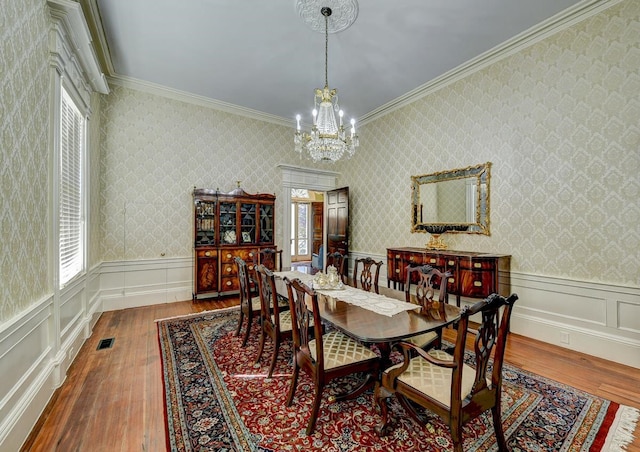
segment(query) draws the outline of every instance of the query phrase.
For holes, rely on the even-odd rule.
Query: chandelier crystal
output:
[[[351,158],[359,145],[359,141],[355,127],[355,119],[351,119],[349,132],[346,132],[343,122],[344,112],[339,108],[337,90],[329,88],[328,81],[328,18],[332,12],[329,7],[322,7],[321,12],[325,19],[325,85],[323,89],[315,89],[314,96],[314,108],[312,112],[313,124],[310,133],[302,132],[300,123],[301,115],[296,115],[297,126],[294,138],[295,150],[302,155],[306,151],[314,162],[323,161],[335,162],[344,156]],[[340,120],[335,120],[337,111]]]

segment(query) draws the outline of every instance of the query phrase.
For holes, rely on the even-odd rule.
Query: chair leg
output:
[[[386,436],[390,432],[390,428],[388,414],[388,399],[391,395],[385,388],[380,385],[380,383],[376,383],[376,386],[374,392],[374,400],[380,410],[382,421],[374,428],[379,436]]]
[[[463,452],[462,443],[462,427],[460,422],[455,422],[450,424],[450,429],[452,440],[454,447],[454,452]]]
[[[311,415],[309,421],[306,431],[306,435],[310,435],[314,432],[317,419],[319,413],[322,396],[323,389],[323,385],[317,384],[315,387],[315,391],[314,398]]]
[[[287,397],[286,406],[291,406],[293,401],[299,373],[299,367],[297,364],[295,356],[294,355],[293,360],[294,360],[293,365],[294,366],[288,395]]]
[[[261,328],[260,338],[259,343],[257,355],[255,360],[255,364],[259,362],[263,352],[265,341],[266,335],[264,329],[265,328]]]
[[[252,325],[253,319],[253,315],[250,311],[247,315],[247,325],[243,339],[242,343],[242,347],[246,346],[250,333],[250,332]]]
[[[277,335],[274,339],[273,351],[270,365],[268,374],[268,378],[271,378],[277,361],[277,357],[279,352],[280,342],[279,338]]]
[[[244,319],[244,313],[242,309],[240,309],[239,319],[237,328],[235,334],[235,336],[239,336]]]
[[[504,452],[509,451],[504,434],[504,432],[501,420],[501,415],[500,400],[498,400],[496,405],[492,409],[493,420],[496,437],[496,442],[498,446],[500,452]]]

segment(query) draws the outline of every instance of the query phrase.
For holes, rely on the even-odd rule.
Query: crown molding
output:
[[[274,124],[282,126],[291,127],[296,126],[293,120],[285,118],[221,101],[170,88],[165,86],[128,77],[113,75],[106,78],[112,84],[168,98],[222,111],[233,114]]]
[[[624,0],[585,0],[540,23],[526,31],[451,70],[446,73],[383,105],[357,119],[358,123],[363,126],[413,102],[435,92],[545,39],[617,4]],[[104,33],[96,0],[79,0],[83,7],[97,49],[100,61],[106,70],[107,79],[117,85],[203,106],[254,119],[288,127],[296,126],[294,120],[273,115],[202,96],[195,95],[163,86],[115,74],[107,42]]]
[[[72,46],[71,50],[75,56],[79,59],[81,66],[86,75],[87,81],[95,91],[105,94],[109,93],[109,88],[107,84],[106,79],[97,60],[88,26],[79,3],[68,0],[48,0],[47,2],[53,19],[61,23],[67,33]]]
[[[568,28],[619,3],[624,0],[585,0],[575,5],[523,32],[473,59],[468,61],[438,77],[364,115],[358,121],[361,126],[378,119],[421,98],[433,93],[520,51],[539,42],[544,39]]]
[[[108,42],[104,33],[100,11],[97,4],[97,0],[78,0],[82,8],[83,13],[86,19],[87,26],[91,34],[99,63],[104,70],[106,75],[109,76],[115,74],[115,71],[112,62]]]
[[[99,60],[107,75],[107,80],[115,85],[201,106],[227,112],[233,114],[278,125],[285,126],[289,128],[295,126],[295,120],[273,115],[221,101],[170,88],[165,86],[137,79],[116,74],[113,65],[107,40],[105,35],[99,8],[96,0],[79,0],[86,18],[88,27],[94,40]]]

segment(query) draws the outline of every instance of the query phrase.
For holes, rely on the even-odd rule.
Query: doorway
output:
[[[309,261],[311,257],[309,238],[310,238],[310,228],[311,224],[310,217],[310,201],[306,201],[292,200],[296,199],[292,193],[291,218],[291,262]],[[292,189],[293,192],[302,191],[306,192],[306,190]]]
[[[291,230],[292,206],[291,189],[294,188],[298,189],[303,188],[313,191],[324,192],[332,190],[336,188],[336,181],[339,174],[333,171],[321,170],[285,165],[278,165],[282,172],[282,189],[280,199],[282,200],[283,216],[284,221],[280,222],[282,225],[282,235],[279,234],[281,246],[283,250],[283,267],[291,267]],[[317,243],[312,244],[312,251],[314,246],[320,246],[323,238],[319,238]],[[326,219],[322,220],[323,227],[325,227]]]
[[[307,262],[311,261],[312,253],[318,253],[323,241],[323,231],[324,193],[305,189],[291,188],[291,235],[290,239],[291,247],[291,262]]]

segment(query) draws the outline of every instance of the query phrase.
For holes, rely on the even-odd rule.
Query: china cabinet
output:
[[[239,285],[234,257],[239,257],[246,261],[249,270],[253,270],[253,265],[258,259],[260,250],[267,248],[274,248],[275,226],[275,195],[262,193],[256,194],[248,194],[239,186],[229,193],[203,188],[194,188],[193,194],[194,212],[194,279],[193,300],[207,296],[215,296],[238,293]]]
[[[510,293],[510,255],[448,250],[433,250],[410,247],[387,248],[388,287],[392,282],[395,289],[398,284],[402,290],[406,281],[406,266],[429,265],[443,271],[450,271],[452,275],[447,282],[447,291],[449,295],[456,295],[456,305],[460,306],[461,297],[476,298],[485,298],[494,292],[507,297]]]

